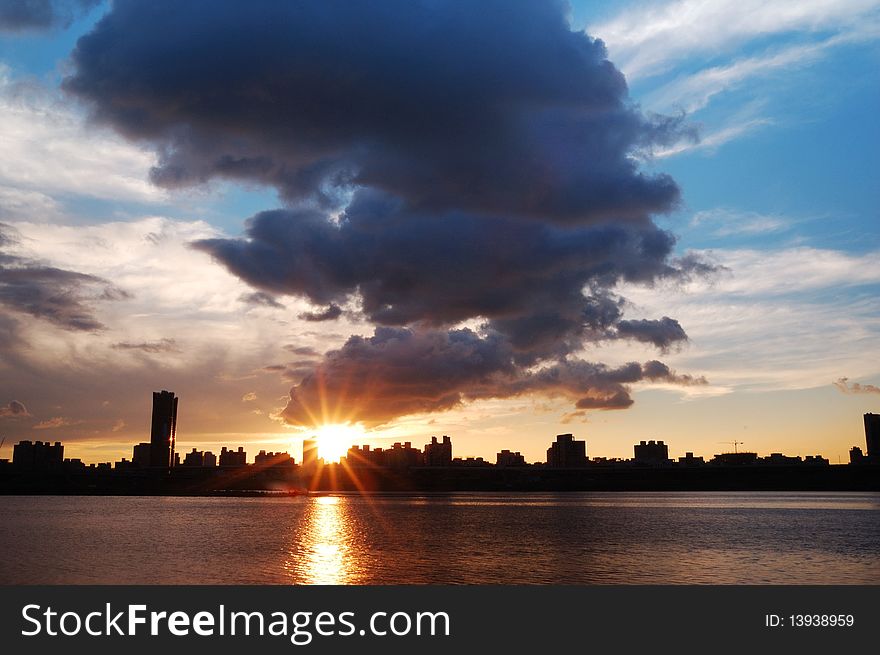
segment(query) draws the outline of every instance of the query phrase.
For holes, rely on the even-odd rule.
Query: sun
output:
[[[328,424],[320,427],[317,431],[316,437],[318,442],[318,456],[323,459],[325,463],[338,462],[347,452],[350,447],[357,444],[358,440],[363,434],[363,430],[354,426],[343,424]]]

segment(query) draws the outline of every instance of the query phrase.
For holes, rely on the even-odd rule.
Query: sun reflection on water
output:
[[[300,584],[349,584],[357,582],[361,568],[356,554],[354,530],[347,516],[345,503],[335,495],[310,498],[302,520],[294,536],[294,542],[290,547],[284,567],[289,574],[292,582]]]

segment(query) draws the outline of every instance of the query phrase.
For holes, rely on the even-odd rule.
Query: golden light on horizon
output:
[[[318,444],[318,455],[326,463],[338,462],[347,452],[350,447],[356,444],[363,435],[363,429],[355,426],[344,424],[329,424],[321,426],[317,431],[316,436]]]

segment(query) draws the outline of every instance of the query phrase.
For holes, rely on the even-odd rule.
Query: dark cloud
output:
[[[94,331],[104,327],[94,316],[84,297],[85,290],[90,287],[109,285],[106,281],[94,276],[45,266],[1,266],[0,271],[0,303],[7,308],[32,315],[69,330]],[[101,298],[105,291],[101,291],[97,296],[91,298]]]
[[[38,30],[44,30],[57,27],[66,27],[78,16],[99,4],[103,0],[0,0],[0,32],[20,32]]]
[[[39,262],[0,251],[0,305],[11,310],[31,315],[50,322],[62,328],[77,331],[96,331],[104,327],[94,316],[91,305],[95,301],[114,301],[129,298],[129,294],[100,277],[45,265]],[[0,248],[14,244],[18,241],[16,231],[7,224],[0,224]]]
[[[256,292],[242,294],[239,298],[239,301],[252,306],[261,306],[279,309],[286,307],[273,296],[265,292],[258,291]]]
[[[617,323],[617,331],[620,336],[652,344],[663,352],[667,351],[672,344],[688,340],[683,328],[677,320],[665,316],[658,320],[622,320]]]
[[[307,357],[312,356],[316,357],[319,356],[318,351],[314,348],[310,346],[297,346],[294,344],[288,344],[283,348],[297,355]]]
[[[372,338],[353,336],[338,350],[329,352],[321,363],[301,382],[291,390],[291,399],[281,415],[290,423],[308,425],[357,419],[369,424],[378,424],[400,415],[449,409],[462,403],[463,392],[502,378],[512,378],[516,373],[509,348],[499,339],[482,339],[470,330],[431,330],[418,332],[404,328],[381,327]]]
[[[310,322],[319,322],[338,319],[337,318],[343,314],[341,307],[332,303],[323,310],[319,312],[304,312],[298,315],[299,318]]]
[[[869,393],[880,394],[880,387],[871,384],[849,383],[849,378],[845,377],[841,377],[832,384],[842,392],[849,394],[862,394]]]
[[[656,360],[652,360],[643,364],[642,369],[644,379],[656,382],[664,382],[684,386],[703,386],[708,385],[708,380],[703,376],[694,376],[687,374],[679,374],[672,370],[665,364]]]
[[[213,239],[196,242],[195,247],[209,253],[250,284],[268,292],[303,295],[315,303],[332,305],[358,293],[365,316],[377,324],[400,325],[422,322],[437,326],[479,317],[489,319],[491,328],[505,335],[524,357],[565,354],[578,346],[584,338],[640,338],[664,347],[687,337],[672,318],[640,326],[631,322],[619,330],[623,302],[609,291],[618,282],[651,282],[659,278],[684,276],[688,271],[669,262],[675,238],[650,223],[638,227],[627,223],[566,227],[529,220],[451,212],[426,214],[409,209],[402,201],[380,192],[359,190],[337,222],[315,209],[265,211],[250,219],[245,239]]]
[[[480,335],[470,329],[442,330],[379,327],[370,338],[353,336],[338,350],[332,351],[291,390],[291,399],[281,415],[291,424],[306,425],[357,420],[369,425],[378,425],[402,415],[451,409],[468,400],[512,397],[524,394],[538,394],[571,398],[578,409],[622,409],[631,406],[630,385],[642,381],[657,381],[685,385],[706,384],[705,379],[678,375],[660,362],[631,363],[615,368],[579,360],[562,360],[533,372],[518,366],[511,345],[498,334]]]
[[[706,273],[712,267],[691,256],[674,259],[675,237],[653,224],[651,215],[675,207],[680,191],[670,176],[642,172],[638,155],[683,136],[682,117],[645,116],[629,99],[623,75],[607,60],[603,43],[569,27],[565,3],[553,0],[388,0],[377,4],[341,0],[213,2],[208,19],[203,6],[190,3],[146,3],[120,0],[72,52],[74,71],[63,83],[66,90],[89,104],[94,119],[156,149],[160,159],[152,180],[167,187],[188,186],[223,177],[276,187],[287,206],[251,217],[244,238],[203,240],[194,244],[255,288],[257,298],[294,295],[326,309],[300,315],[305,320],[330,320],[352,306],[377,327],[372,338],[353,337],[318,362],[292,362],[282,374],[297,382],[284,416],[294,424],[314,422],[314,407],[336,407],[349,418],[374,423],[413,412],[440,411],[470,399],[537,393],[570,397],[578,410],[623,408],[632,403],[629,385],[645,380],[689,384],[657,362],[612,368],[579,360],[578,352],[607,339],[635,339],[665,350],[687,338],[681,326],[668,316],[658,321],[623,319],[625,300],[615,291],[622,282],[647,284]],[[462,322],[480,326],[473,330],[455,329]]]
[[[209,19],[199,3],[148,3],[119,0],[91,33],[80,39],[72,55],[75,71],[64,83],[66,89],[89,103],[96,118],[130,137],[154,144],[161,157],[152,179],[163,186],[195,185],[217,176],[274,185],[289,201],[315,197],[326,202],[340,201],[340,192],[355,185],[387,190],[417,208],[452,208],[581,223],[610,219],[642,222],[650,213],[669,210],[678,200],[679,189],[669,176],[640,173],[631,154],[680,137],[680,120],[642,116],[628,100],[624,77],[607,59],[603,43],[569,27],[563,1],[513,0],[350,3],[346,0],[212,2]]]
[[[5,418],[23,418],[30,417],[31,415],[23,403],[17,400],[11,400],[7,405],[0,407],[0,417]]]
[[[168,352],[176,353],[180,351],[175,340],[171,338],[163,338],[159,340],[148,342],[119,342],[112,345],[113,349],[140,351],[145,353],[154,354]]]
[[[95,276],[38,264],[17,258],[0,256],[0,304],[9,309],[28,314],[52,323],[61,328],[77,331],[98,331],[105,326],[94,317],[91,302],[97,300],[119,300],[128,297],[127,293],[115,287],[107,281]]]

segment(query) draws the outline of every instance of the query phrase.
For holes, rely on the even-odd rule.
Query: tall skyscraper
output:
[[[153,392],[153,401],[150,448],[150,466],[169,468],[174,465],[174,457],[178,403],[178,399],[173,392],[163,390],[162,392]]]
[[[303,446],[302,467],[305,469],[313,469],[317,467],[318,461],[318,443],[316,439],[305,439],[303,442]]]
[[[864,420],[867,450],[866,454],[868,458],[880,460],[880,414],[866,413],[864,416]]]

